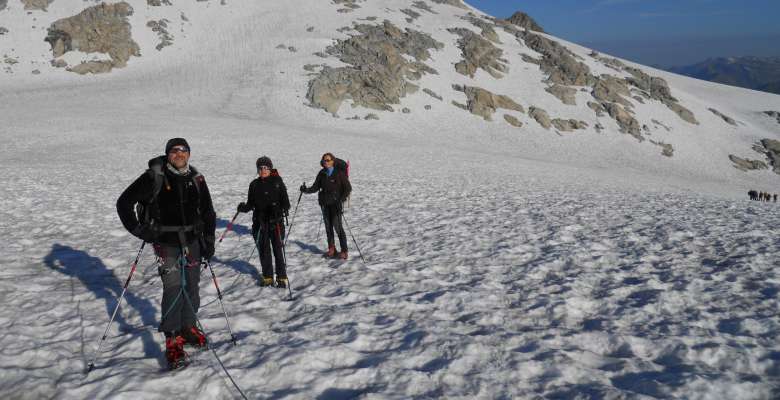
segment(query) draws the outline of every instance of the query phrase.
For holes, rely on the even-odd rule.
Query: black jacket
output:
[[[162,174],[163,183],[156,200],[151,207],[151,217],[155,222],[155,226],[196,226],[197,230],[186,232],[185,236],[188,242],[202,238],[208,244],[213,246],[214,242],[216,223],[216,216],[209,191],[204,177],[192,165],[190,174],[183,176],[174,173],[167,168],[167,162],[165,156],[160,156],[149,161],[150,170],[138,177],[121,195],[116,203],[117,211],[124,227],[132,233],[137,232],[140,224],[135,213],[135,207],[137,203],[145,203],[152,199],[155,186],[154,173]],[[159,233],[157,243],[174,246],[178,246],[180,241],[176,232]]]
[[[282,179],[274,169],[272,175],[264,179],[259,177],[253,180],[249,187],[245,210],[240,210],[246,212],[253,209],[253,222],[255,226],[265,223],[278,221],[290,210],[290,204],[286,187]]]
[[[304,190],[305,193],[313,193],[318,192],[318,201],[320,206],[324,206],[341,205],[350,195],[352,188],[348,178],[344,172],[336,169],[330,177],[327,176],[327,171],[324,167],[316,177],[313,185]]]

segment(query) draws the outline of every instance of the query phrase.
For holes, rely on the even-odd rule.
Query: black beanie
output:
[[[167,155],[169,154],[171,149],[176,146],[182,146],[186,147],[189,152],[190,148],[187,142],[184,138],[173,138],[169,140],[168,141],[165,148],[165,154]]]
[[[258,170],[259,170],[261,166],[266,166],[271,169],[273,169],[273,165],[272,161],[269,157],[265,156],[261,156],[263,157],[258,158],[256,162],[256,166]]]

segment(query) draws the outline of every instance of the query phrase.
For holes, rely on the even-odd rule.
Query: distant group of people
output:
[[[767,192],[761,192],[754,190],[750,190],[748,193],[750,200],[758,201],[771,202],[769,201],[777,202],[778,198],[778,194],[771,194]]]

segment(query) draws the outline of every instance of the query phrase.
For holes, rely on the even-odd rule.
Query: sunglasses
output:
[[[258,170],[270,170],[271,168],[267,166],[263,165],[259,167],[258,166]]]
[[[178,146],[171,148],[169,154],[172,153],[189,153],[189,149],[185,147],[181,146]]]
[[[329,162],[333,161],[333,159],[322,159],[322,162]]]

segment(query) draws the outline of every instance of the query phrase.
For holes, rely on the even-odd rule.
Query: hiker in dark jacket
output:
[[[274,282],[274,270],[271,260],[271,251],[273,251],[276,267],[276,287],[287,288],[288,282],[283,245],[284,237],[284,217],[288,215],[290,204],[286,187],[277,170],[273,168],[273,164],[270,158],[263,156],[258,159],[256,163],[258,177],[251,182],[248,193],[247,201],[238,205],[238,212],[244,212],[253,211],[253,224],[252,231],[259,254],[262,270],[262,276],[261,286],[271,286]]]
[[[166,155],[149,160],[149,170],[134,181],[121,195],[117,201],[117,211],[124,227],[138,238],[153,244],[155,252],[159,259],[158,271],[163,282],[162,319],[159,329],[166,336],[166,356],[172,369],[185,359],[184,343],[200,347],[205,346],[205,335],[196,327],[196,314],[200,304],[199,287],[201,260],[210,260],[214,253],[216,218],[207,184],[204,177],[189,163],[190,148],[185,139],[175,138],[168,141],[165,149]],[[138,203],[144,205],[144,216],[137,216],[134,209]]]
[[[328,249],[324,257],[337,257],[344,260],[348,258],[347,238],[342,224],[343,204],[349,196],[352,189],[346,171],[335,166],[337,160],[332,153],[325,153],[322,157],[320,164],[322,168],[316,177],[313,185],[307,188],[305,184],[300,187],[301,192],[309,194],[317,192],[319,204],[321,208],[328,242]],[[334,229],[338,236],[341,251],[336,255],[334,235]]]

